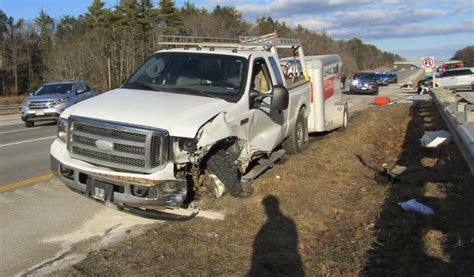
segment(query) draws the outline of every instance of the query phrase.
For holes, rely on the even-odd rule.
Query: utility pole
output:
[[[111,71],[110,58],[107,58],[108,68],[108,90],[111,90]]]

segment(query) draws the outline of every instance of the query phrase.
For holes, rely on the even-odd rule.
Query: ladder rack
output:
[[[261,36],[239,36],[238,39],[228,38],[205,37],[193,36],[165,35],[161,35],[159,44],[164,45],[182,45],[189,46],[212,47],[228,47],[232,48],[257,47],[261,47],[265,50],[268,50],[273,47],[278,48],[299,48],[301,45],[299,39],[282,38],[278,38],[277,33],[273,33]]]

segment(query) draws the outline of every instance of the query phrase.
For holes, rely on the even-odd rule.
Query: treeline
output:
[[[43,11],[33,20],[15,19],[0,11],[0,96],[9,96],[23,94],[34,90],[45,81],[72,80],[85,80],[98,90],[105,90],[119,86],[150,54],[159,49],[158,43],[161,35],[168,34],[234,38],[240,35],[262,35],[277,31],[280,37],[296,37],[301,39],[307,55],[338,53],[342,57],[346,72],[375,68],[381,65],[390,65],[396,60],[402,59],[397,55],[382,51],[371,45],[365,44],[358,38],[347,40],[334,40],[324,33],[315,33],[301,26],[292,29],[285,24],[269,17],[261,17],[254,23],[249,22],[233,7],[222,7],[218,5],[211,11],[188,3],[178,9],[173,0],[160,0],[158,6],[154,6],[151,0],[120,0],[115,7],[108,9],[102,0],[93,0],[86,13],[77,17],[66,16],[56,21]]]
[[[465,67],[474,67],[474,45],[472,45],[467,47],[466,47],[456,51],[455,55],[450,59],[452,60],[462,60],[464,64]]]

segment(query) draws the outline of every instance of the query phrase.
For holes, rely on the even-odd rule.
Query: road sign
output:
[[[424,68],[431,68],[435,66],[435,62],[434,57],[424,57],[421,59],[421,63]]]

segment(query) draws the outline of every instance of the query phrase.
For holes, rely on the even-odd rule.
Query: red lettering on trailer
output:
[[[311,80],[310,87],[310,103],[314,103],[314,89],[313,84],[314,84]]]

